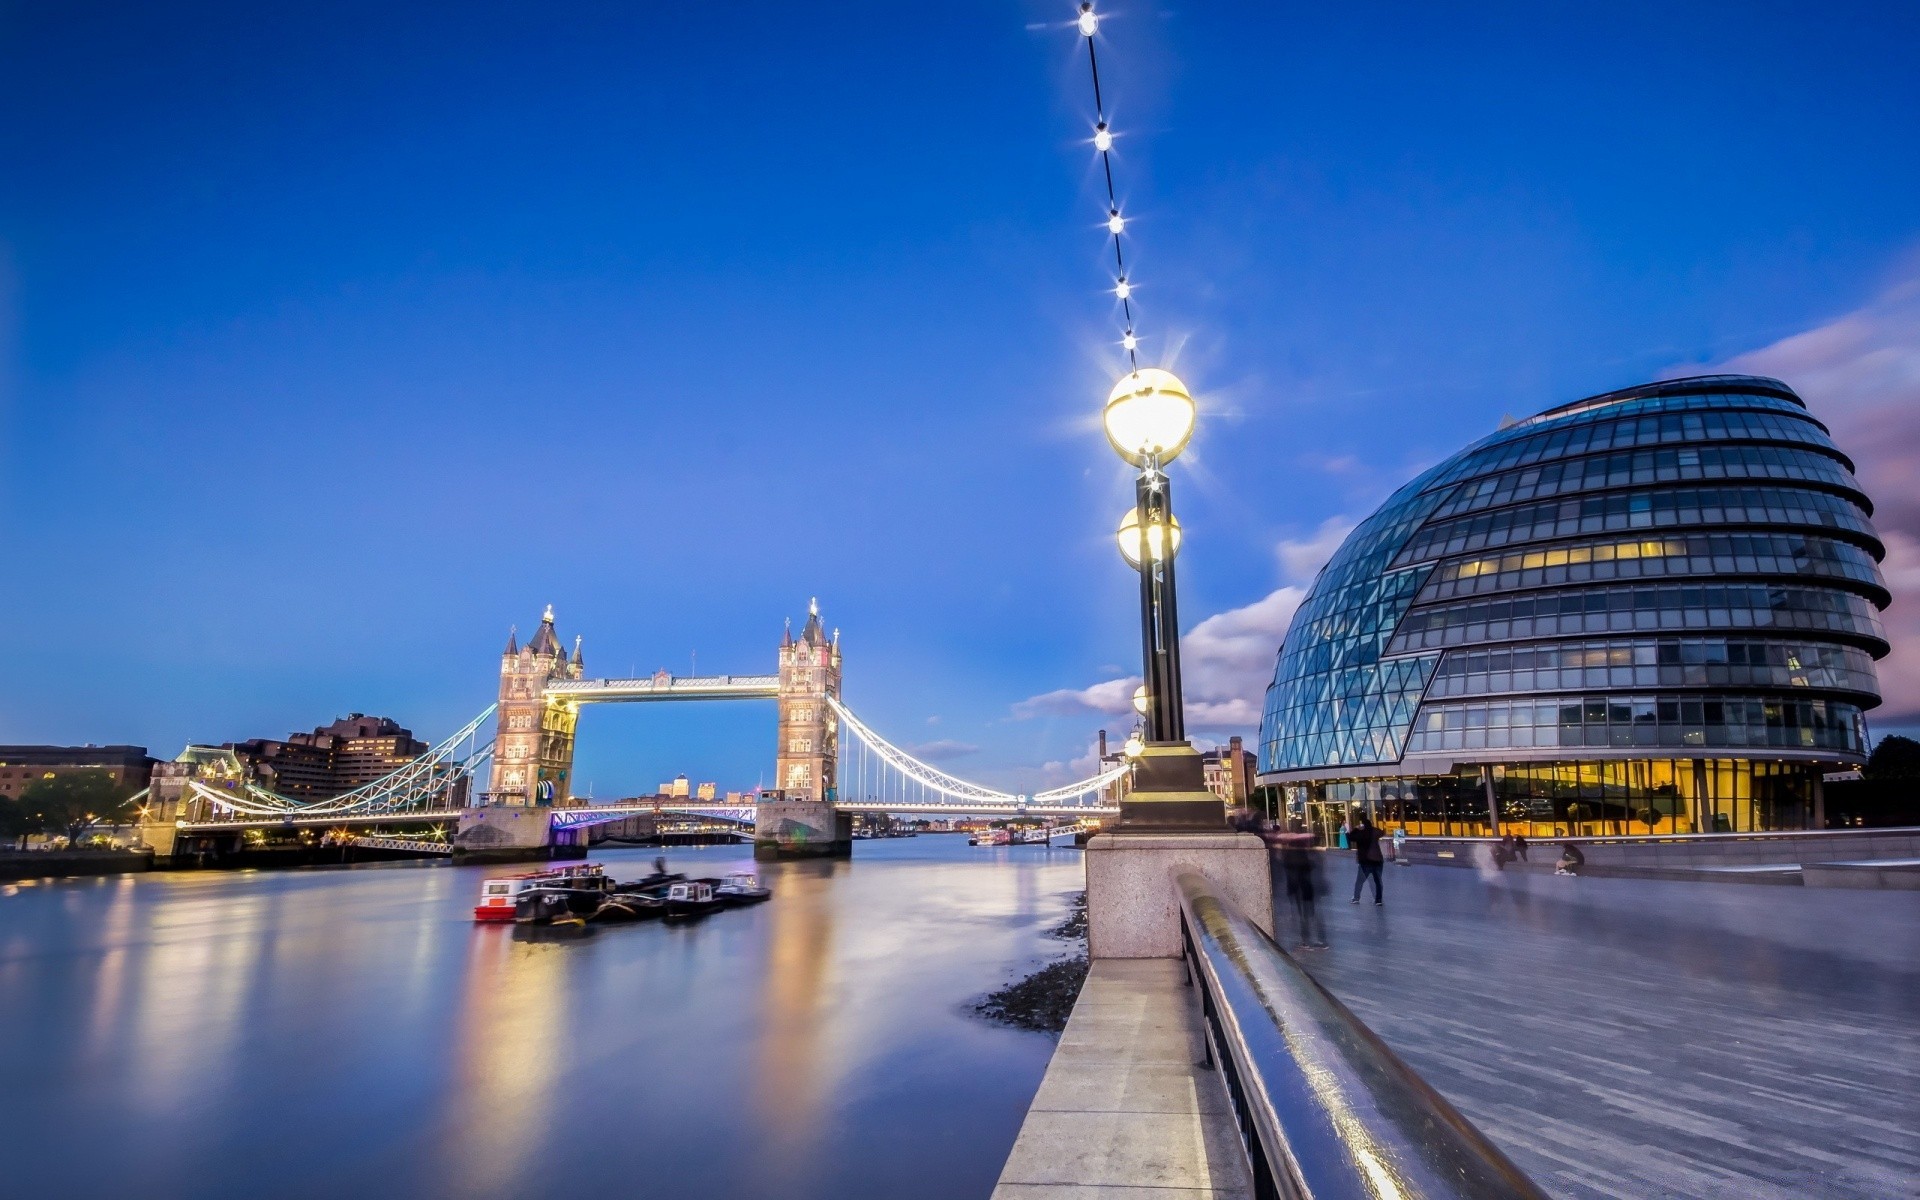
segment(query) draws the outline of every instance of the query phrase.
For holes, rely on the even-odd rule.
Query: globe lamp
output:
[[[1169,526],[1156,523],[1148,527],[1145,538],[1142,538],[1137,509],[1128,509],[1115,533],[1120,551],[1130,566],[1139,569],[1144,559],[1150,558],[1152,562],[1159,563],[1178,554],[1182,536],[1178,518],[1170,518]]]
[[[1110,393],[1102,418],[1110,443],[1123,459],[1140,468],[1155,460],[1161,465],[1174,459],[1186,445],[1195,427],[1196,405],[1185,384],[1170,372],[1157,368],[1141,368],[1121,377]]]

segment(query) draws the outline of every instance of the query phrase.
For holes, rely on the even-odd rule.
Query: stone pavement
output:
[[[1386,867],[1386,907],[1351,906],[1351,857],[1329,855],[1329,950],[1297,952],[1291,913],[1276,912],[1283,945],[1552,1195],[1569,1198],[1887,1198],[1920,1196],[1920,893],[1762,887],[1740,884],[1556,877],[1430,866]]]
[[[1216,1071],[1194,1065],[1204,1057],[1199,1018],[1182,964],[1174,959],[1096,959],[992,1196],[998,1200],[1244,1200],[1252,1193],[1224,1087]]]

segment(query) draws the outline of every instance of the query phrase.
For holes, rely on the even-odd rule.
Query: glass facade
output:
[[[1820,773],[1859,764],[1865,752],[1864,712],[1879,702],[1873,662],[1889,649],[1877,614],[1890,600],[1878,563],[1884,553],[1851,462],[1788,387],[1775,380],[1721,375],[1649,385],[1566,404],[1499,431],[1408,483],[1350,535],[1318,577],[1280,648],[1263,715],[1261,782],[1286,788],[1292,804],[1365,805],[1413,832],[1676,833],[1803,827],[1820,819]]]

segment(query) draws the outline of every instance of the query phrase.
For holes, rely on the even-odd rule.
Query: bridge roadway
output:
[[[662,672],[650,677],[620,679],[560,680],[548,682],[543,689],[546,695],[562,697],[575,702],[625,702],[678,700],[778,698],[778,675],[731,675],[675,677]]]
[[[465,810],[445,808],[372,814],[278,815],[198,822],[180,822],[182,832],[202,833],[295,827],[320,827],[417,824],[438,821],[457,822]],[[1032,805],[989,805],[965,802],[896,804],[876,802],[836,804],[841,811],[880,813],[925,813],[990,817],[1038,816],[1096,816],[1117,814],[1115,806]],[[641,815],[695,816],[752,825],[753,807],[688,805],[682,806],[647,804],[633,805],[594,805],[551,808],[557,828],[572,828]]]
[[[1569,1199],[1676,1197],[1765,1200],[1913,1196],[1920,1172],[1920,892],[1562,877],[1434,866],[1386,867],[1386,906],[1351,905],[1352,857],[1330,856],[1329,950],[1302,952],[1282,893],[1276,903],[1282,944],[1552,1195]]]

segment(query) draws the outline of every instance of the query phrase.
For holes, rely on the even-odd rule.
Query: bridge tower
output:
[[[578,639],[570,657],[555,631],[553,608],[548,604],[536,634],[522,647],[512,632],[501,660],[497,731],[488,802],[516,806],[548,806],[569,804],[577,707],[567,701],[543,695],[549,682],[580,679],[585,669]]]
[[[776,790],[763,794],[756,810],[755,858],[844,857],[851,855],[852,816],[835,808],[839,720],[827,701],[840,698],[841,660],[837,630],[830,637],[823,628],[816,600],[810,602],[808,618],[797,639],[788,624],[780,645],[777,704]]]
[[[816,600],[810,601],[808,618],[797,640],[789,624],[779,650],[779,682],[775,787],[791,800],[830,801],[835,800],[838,720],[826,701],[839,698],[841,689],[841,661],[837,629],[830,637],[822,626]]]

